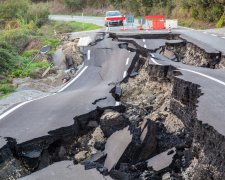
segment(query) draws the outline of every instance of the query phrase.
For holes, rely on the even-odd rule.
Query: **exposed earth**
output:
[[[50,131],[48,135],[18,144],[15,138],[6,138],[7,144],[1,149],[0,164],[0,178],[5,179],[15,179],[19,178],[24,180],[35,179],[61,179],[66,177],[59,173],[62,167],[66,168],[64,172],[69,180],[77,177],[84,179],[161,179],[165,180],[174,179],[223,179],[225,175],[223,158],[225,152],[224,147],[224,137],[219,128],[199,118],[202,111],[197,108],[201,107],[200,98],[204,96],[204,87],[185,79],[189,77],[180,69],[176,67],[176,63],[183,67],[190,65],[207,68],[211,70],[224,68],[224,56],[219,52],[205,48],[198,44],[194,44],[190,41],[182,39],[179,34],[150,34],[139,36],[101,33],[97,36],[102,37],[89,45],[97,51],[101,51],[111,52],[111,45],[119,52],[134,53],[127,72],[121,81],[108,83],[108,86],[112,86],[111,93],[117,102],[116,106],[98,106],[98,102],[105,101],[109,97],[102,97],[95,100],[92,104],[97,105],[95,109],[81,115],[74,116],[74,124]],[[71,58],[74,63],[69,63],[62,55],[57,60],[68,68],[71,64],[77,68],[82,62],[78,51],[73,50],[77,42],[66,42],[58,49],[65,54],[70,51],[75,52]],[[142,38],[149,39],[148,50],[139,44]],[[158,64],[164,62],[171,62],[172,65]],[[49,79],[42,79],[38,82],[46,81],[49,86]],[[51,87],[60,85],[56,80]],[[39,90],[49,92],[49,88]],[[108,47],[103,47],[106,40]]]

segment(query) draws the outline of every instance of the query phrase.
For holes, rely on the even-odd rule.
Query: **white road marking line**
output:
[[[90,60],[90,56],[91,50],[88,50],[87,55],[87,60]]]
[[[225,39],[225,37],[221,37],[224,39]]]
[[[181,70],[191,72],[199,75],[214,81],[220,84],[225,86],[225,82],[222,81],[207,75],[202,73],[191,70],[179,68]]]
[[[72,80],[68,83],[60,90],[57,92],[61,92],[71,85],[71,84],[77,80],[88,67],[89,66],[85,66],[79,74]]]
[[[17,109],[30,102],[42,99],[51,95],[47,95],[36,99],[30,100],[19,104],[11,109],[7,111],[1,115],[0,116],[0,121],[2,119]]]
[[[205,32],[202,33],[207,34],[208,32],[203,31]]]
[[[145,42],[145,39],[143,39],[143,42]]]
[[[225,82],[222,81],[215,78],[202,73],[196,71],[185,69],[179,68],[177,69],[181,70],[194,73],[195,74],[197,74],[204,77],[214,81],[220,84],[225,86]],[[152,62],[158,65],[163,65],[159,63],[154,60],[154,58],[151,58]],[[154,57],[153,53],[152,55],[151,53],[152,57]]]
[[[211,34],[211,35],[216,37],[218,35],[214,34]]]
[[[42,99],[49,96],[54,95],[57,93],[53,93],[53,94],[45,96],[35,99],[24,102],[19,104],[11,109],[7,111],[1,115],[0,116],[0,120],[2,119],[13,112],[14,111],[19,108],[30,102]],[[81,75],[88,67],[89,66],[85,66],[81,72],[71,81],[60,90],[57,92],[60,92],[64,90],[70,85],[78,79]]]
[[[154,58],[151,58],[151,61],[157,65],[163,65],[159,63],[157,62],[156,62]]]
[[[119,106],[121,103],[118,101],[116,101],[115,106]]]
[[[124,78],[125,78],[127,74],[126,70],[125,72],[124,70],[123,77]]]
[[[126,63],[127,66],[129,62],[129,58],[127,58]]]
[[[145,43],[144,46],[145,49],[147,47]]]

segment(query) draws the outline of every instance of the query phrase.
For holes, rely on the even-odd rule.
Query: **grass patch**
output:
[[[45,35],[53,35],[55,32],[60,33],[66,33],[82,31],[84,31],[93,30],[98,29],[103,27],[90,23],[74,22],[56,21],[49,21],[49,22],[40,28],[39,33]]]
[[[8,80],[1,80],[0,83],[0,99],[15,91],[16,87],[10,84],[9,84]]]
[[[189,18],[185,19],[179,19],[179,25],[181,26],[193,28],[198,29],[203,29],[214,28],[215,26],[215,24],[214,23],[210,23],[198,20],[191,18],[187,19]]]

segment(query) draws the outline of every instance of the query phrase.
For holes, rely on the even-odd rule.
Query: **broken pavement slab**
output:
[[[81,37],[78,42],[77,46],[80,47],[84,47],[89,45],[92,41],[92,39],[88,36],[86,37]]]
[[[86,170],[85,171],[84,166],[80,165],[74,165],[72,161],[62,161],[53,164],[44,169],[41,170],[27,176],[19,179],[20,180],[47,180],[45,179],[54,180],[64,180],[62,179],[71,180],[111,180],[111,178],[109,177],[105,177],[99,173],[96,169]]]
[[[106,143],[105,148],[105,152],[107,155],[104,165],[104,167],[108,169],[108,171],[112,171],[111,170],[117,163],[125,151],[128,146],[131,142],[133,137],[130,131],[128,126],[122,130],[116,132],[109,137]]]
[[[173,160],[173,158],[176,153],[176,148],[171,148],[173,149],[170,149],[151,158],[152,159],[147,160],[147,163],[148,167],[152,167],[154,169],[152,170],[158,171],[162,170],[170,166]]]

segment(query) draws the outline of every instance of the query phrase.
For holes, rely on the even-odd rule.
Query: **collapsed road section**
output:
[[[160,41],[159,46],[149,49],[142,47],[136,36],[119,36],[111,33],[107,38],[118,44],[119,47],[136,53],[128,70],[127,74],[121,82],[115,83],[115,87],[111,91],[114,98],[120,102],[120,106],[99,107],[85,114],[74,117],[73,125],[51,131],[48,135],[18,144],[14,138],[7,137],[7,143],[0,151],[0,179],[15,179],[19,178],[23,180],[40,179],[112,179],[165,179],[223,179],[225,176],[224,172],[225,162],[222,158],[225,156],[224,135],[217,125],[205,120],[204,116],[198,116],[202,113],[201,108],[208,107],[201,103],[203,97],[208,95],[203,85],[191,81],[190,74],[186,74],[175,66],[169,65],[156,65],[152,59],[152,53],[158,53],[166,43],[172,43],[179,35],[146,35],[145,39],[153,40],[155,36]],[[219,91],[224,89],[218,85],[218,86]],[[206,78],[207,84],[212,82]],[[211,109],[204,109],[210,113]]]

